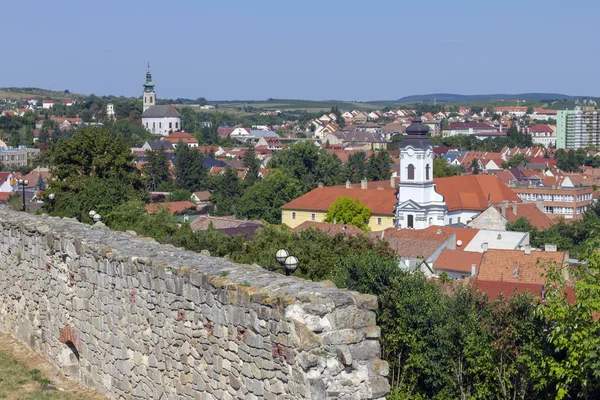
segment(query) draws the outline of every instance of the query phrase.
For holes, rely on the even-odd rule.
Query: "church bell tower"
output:
[[[148,62],[148,70],[146,74],[146,81],[144,85],[143,100],[143,113],[148,109],[156,104],[156,94],[154,90],[154,84],[152,81],[152,75],[150,71],[150,65]]]
[[[400,144],[400,184],[395,207],[396,221],[396,228],[424,229],[432,225],[443,226],[447,209],[443,196],[436,192],[433,177],[433,146],[428,136],[429,128],[422,123],[420,117],[415,117],[412,122],[406,129],[406,137]]]

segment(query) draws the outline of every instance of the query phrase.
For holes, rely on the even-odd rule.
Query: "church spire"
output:
[[[148,62],[148,70],[146,74],[146,81],[144,85],[144,91],[147,92],[153,92],[154,90],[154,84],[152,81],[152,75],[150,69],[150,62]]]
[[[155,85],[152,81],[152,75],[150,71],[150,64],[148,61],[148,70],[146,74],[146,81],[144,85],[143,99],[143,113],[148,109],[156,104],[156,96],[154,88]]]

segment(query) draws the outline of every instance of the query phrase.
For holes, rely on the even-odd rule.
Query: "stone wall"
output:
[[[387,364],[380,359],[379,330],[375,321],[376,298],[266,271],[259,266],[242,265],[158,244],[152,240],[132,237],[100,227],[92,227],[70,220],[22,214],[0,205],[0,330],[10,333],[43,355],[72,377],[112,398],[159,399],[183,398],[188,399],[364,399],[383,398],[388,391]]]

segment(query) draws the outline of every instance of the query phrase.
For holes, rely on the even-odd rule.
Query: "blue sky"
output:
[[[549,0],[461,1],[341,0],[239,0],[101,1],[63,0],[53,2],[34,0],[29,2],[13,1],[2,5],[0,76],[0,86],[31,86],[85,93],[137,96],[141,93],[147,61],[151,62],[158,98],[205,97],[210,100],[286,98],[309,99],[369,100],[394,99],[407,95],[443,92],[468,94],[550,92],[578,95],[600,95],[598,29],[596,20],[600,12],[600,2],[589,0],[573,2]]]

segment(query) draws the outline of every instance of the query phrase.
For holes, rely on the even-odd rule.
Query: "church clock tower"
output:
[[[156,94],[154,90],[154,84],[152,81],[152,76],[150,70],[150,66],[148,62],[148,70],[146,74],[146,81],[144,85],[143,100],[143,113],[148,109],[156,104]]]
[[[416,117],[406,129],[407,136],[402,142],[400,148],[400,178],[399,189],[395,206],[396,228],[405,228],[424,229],[432,225],[443,226],[447,209],[443,196],[436,192],[433,180],[433,146],[428,136],[429,128],[422,124],[420,117]]]

